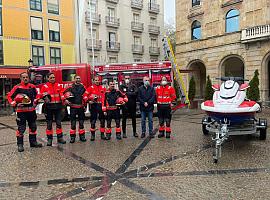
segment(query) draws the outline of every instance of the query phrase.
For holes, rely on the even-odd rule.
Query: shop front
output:
[[[7,99],[7,93],[10,92],[13,87],[19,83],[20,83],[20,74],[27,71],[27,68],[15,68],[4,67],[0,68],[0,108],[1,110],[9,107],[9,105]]]

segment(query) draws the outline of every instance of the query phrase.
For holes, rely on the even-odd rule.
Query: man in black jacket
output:
[[[155,91],[153,87],[151,86],[150,85],[150,78],[148,77],[144,77],[143,80],[143,85],[139,88],[138,93],[138,99],[140,103],[141,120],[141,124],[142,130],[141,138],[143,138],[145,137],[146,129],[146,117],[148,117],[149,135],[152,138],[154,138],[153,129],[153,115],[154,105],[156,97]]]
[[[80,141],[85,142],[86,140],[85,136],[84,121],[85,116],[84,112],[85,106],[84,94],[86,90],[84,86],[84,85],[81,84],[81,80],[80,76],[75,76],[75,83],[73,83],[71,87],[67,88],[64,93],[65,93],[65,104],[69,106],[70,106],[70,117],[71,121],[70,138],[70,143],[74,143],[75,142],[76,134],[76,117],[78,114],[79,127],[79,131],[78,129]],[[68,96],[71,95],[73,96]]]
[[[124,82],[121,86],[120,84],[119,90],[123,93],[127,95],[128,101],[122,108],[122,124],[123,138],[127,138],[126,131],[126,122],[128,117],[130,117],[132,120],[133,135],[134,137],[138,137],[138,135],[136,132],[136,105],[137,97],[138,93],[137,88],[135,85],[130,83],[130,76],[126,76],[125,75]]]

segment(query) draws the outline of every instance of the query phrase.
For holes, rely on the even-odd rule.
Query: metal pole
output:
[[[95,62],[94,59],[95,59],[94,52],[94,45],[93,30],[92,17],[91,2],[90,5],[90,32],[91,38],[92,52],[92,69],[94,73],[94,70]]]
[[[80,7],[79,0],[77,0],[77,19],[78,21],[77,25],[78,33],[77,31],[78,35],[78,41],[79,55],[79,63],[83,62],[82,61],[81,54],[81,40],[80,33],[81,35],[80,24],[78,23],[81,23],[80,18]]]

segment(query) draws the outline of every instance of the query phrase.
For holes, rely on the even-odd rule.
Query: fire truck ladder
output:
[[[190,105],[189,98],[188,100],[188,95],[186,89],[182,76],[180,72],[180,68],[178,67],[174,53],[172,47],[170,40],[166,35],[162,40],[163,42],[163,48],[165,59],[169,60],[171,63],[173,71],[174,77],[175,82],[176,80],[176,84],[179,89],[181,102],[182,105]]]

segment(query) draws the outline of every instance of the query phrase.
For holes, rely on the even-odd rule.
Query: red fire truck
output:
[[[169,82],[172,82],[173,78],[171,67],[171,63],[166,61],[166,62],[137,63],[123,64],[117,64],[103,65],[95,66],[93,70],[89,64],[68,64],[48,65],[36,67],[35,66],[30,68],[29,71],[31,82],[37,86],[37,90],[40,91],[41,87],[47,82],[47,73],[53,72],[56,78],[56,82],[60,83],[65,88],[72,84],[74,80],[74,75],[79,75],[83,84],[88,88],[92,83],[91,79],[94,75],[98,75],[102,77],[102,79],[113,80],[117,83],[118,87],[122,82],[125,75],[130,75],[132,82],[138,86],[142,85],[142,80],[144,76],[148,76],[151,78],[151,82],[154,87],[160,84],[162,76],[166,76]],[[37,112],[40,113],[42,112],[42,105],[37,107]]]
[[[172,82],[173,78],[173,76],[171,68],[171,63],[166,61],[167,62],[161,62],[141,63],[119,64],[101,65],[95,66],[94,70],[96,75],[100,75],[103,79],[107,79],[108,81],[113,80],[117,83],[117,85],[121,84],[123,80],[125,75],[129,75],[130,76],[133,83],[139,87],[143,82],[142,80],[144,76],[149,76],[151,80],[151,82],[154,87],[160,84],[160,83],[162,76],[166,76],[169,82]]]

